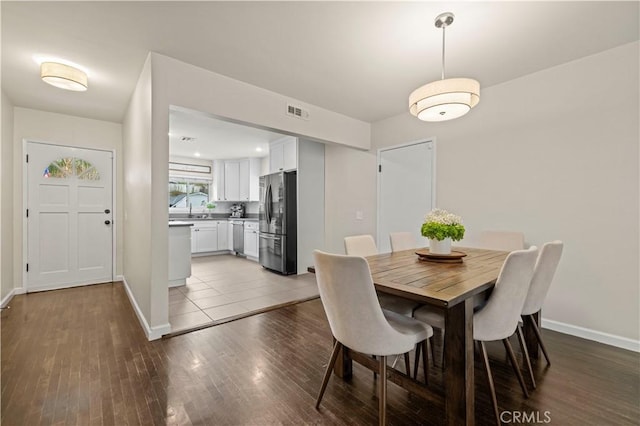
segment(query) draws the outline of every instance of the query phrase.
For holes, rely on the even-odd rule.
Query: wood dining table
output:
[[[440,392],[420,384],[397,370],[389,369],[389,380],[436,403],[444,403],[447,425],[474,425],[474,360],[473,327],[474,296],[488,293],[494,286],[508,252],[473,248],[452,247],[452,250],[466,254],[461,263],[444,263],[421,260],[415,249],[375,255],[367,257],[376,291],[409,299],[442,311],[445,318],[445,332],[443,386]],[[369,357],[346,349],[342,355],[342,362],[337,363],[333,373],[348,379],[352,373],[352,361],[356,361],[370,369],[377,369],[377,363]],[[529,347],[535,349],[532,355],[538,354],[537,345],[533,343],[534,336],[525,329]]]

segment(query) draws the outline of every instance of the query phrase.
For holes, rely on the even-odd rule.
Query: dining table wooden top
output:
[[[466,255],[461,263],[442,263],[423,260],[416,254],[416,249],[380,254],[366,257],[369,264],[374,284],[378,292],[392,294],[420,302],[445,308],[449,308],[474,295],[485,291],[494,285],[504,262],[510,252],[481,249],[477,248],[453,247],[453,251],[461,252]]]

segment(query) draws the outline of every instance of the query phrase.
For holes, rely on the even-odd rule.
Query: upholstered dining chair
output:
[[[417,243],[415,238],[412,233],[408,232],[393,232],[389,234],[390,239],[390,243],[392,252],[418,248],[417,247]]]
[[[479,233],[478,240],[478,246],[482,248],[493,250],[509,251],[520,250],[524,249],[524,234],[521,232],[487,230]]]
[[[356,235],[354,236],[348,236],[344,238],[345,251],[347,255],[349,255],[365,257],[378,254],[378,250],[375,241],[371,235]]]
[[[473,339],[479,342],[483,361],[486,371],[491,394],[492,403],[497,424],[501,424],[493,379],[484,342],[501,340],[507,351],[511,364],[521,386],[524,395],[527,399],[529,395],[512,348],[508,338],[517,332],[524,356],[528,359],[527,350],[519,326],[520,315],[529,290],[538,254],[538,248],[533,246],[526,250],[512,251],[506,258],[498,277],[493,291],[486,304],[482,309],[474,314],[473,321]]]
[[[529,320],[546,360],[549,365],[551,364],[549,356],[542,339],[540,332],[534,319],[533,315],[540,312],[554,276],[562,254],[563,248],[563,241],[556,240],[551,242],[545,243],[540,251],[535,267],[531,283],[524,305],[521,315],[524,321]]]
[[[525,397],[529,395],[512,348],[508,338],[517,333],[518,337],[525,359],[529,359],[519,325],[519,320],[531,283],[538,254],[538,248],[533,246],[526,250],[512,251],[505,260],[502,267],[493,290],[485,306],[474,314],[473,321],[473,339],[479,342],[490,389],[494,413],[499,426],[500,421],[493,379],[484,342],[501,340],[506,349],[513,369],[517,377]],[[437,320],[428,316],[431,311],[420,308],[414,314],[415,318],[429,324]]]
[[[326,253],[316,250],[314,256],[316,275],[320,296],[335,342],[329,363],[326,369],[316,403],[316,410],[319,406],[339,353],[343,346],[355,351],[379,357],[379,376],[378,385],[379,407],[379,424],[384,425],[386,421],[386,380],[387,356],[407,353],[418,344],[423,346],[423,353],[427,352],[425,341],[434,334],[432,328],[428,325],[415,319],[387,311],[383,311],[378,301],[368,264],[364,258],[357,256],[347,256]]]
[[[378,250],[375,241],[371,235],[357,235],[355,236],[349,236],[344,238],[345,251],[347,255],[366,257],[373,255],[378,254]],[[388,310],[411,317],[415,309],[420,305],[412,301],[391,295],[383,294],[379,294],[378,297],[382,308]]]

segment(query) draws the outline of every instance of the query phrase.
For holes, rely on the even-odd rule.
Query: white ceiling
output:
[[[262,157],[267,155],[269,151],[269,142],[282,138],[285,135],[216,119],[206,114],[181,108],[171,108],[170,113],[170,155],[175,156],[208,159],[226,159],[256,157]],[[183,141],[182,137],[195,138],[190,141]]]
[[[434,17],[445,10],[455,13],[456,21],[447,31],[447,75],[476,78],[486,87],[639,39],[639,5],[638,1],[622,2],[144,2],[56,2],[2,1],[2,89],[15,105],[91,118],[120,122],[148,51],[154,51],[281,94],[362,120],[371,122],[406,112],[408,94],[418,86],[440,77],[441,31],[432,26]],[[63,91],[44,84],[39,78],[37,57],[56,57],[79,64],[89,72],[89,91],[80,93]]]

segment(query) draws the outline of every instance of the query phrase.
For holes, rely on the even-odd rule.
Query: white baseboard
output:
[[[120,281],[124,282],[125,280],[123,275],[118,275],[114,276],[114,282],[116,282]]]
[[[640,352],[640,341],[624,337],[598,331],[560,322],[543,318],[542,319],[542,327],[548,329],[562,333],[594,341],[632,351],[636,352]]]
[[[24,287],[18,287],[12,289],[0,302],[0,308],[5,308],[10,302],[15,295],[23,294],[27,293]]]
[[[0,302],[0,308],[5,308],[9,303],[15,294],[15,289],[12,289]]]
[[[125,278],[122,276],[121,281],[123,281],[126,292],[134,310],[145,333],[149,341],[160,339],[164,335],[170,333],[171,327],[169,323],[154,327],[150,327],[139,306]]]

